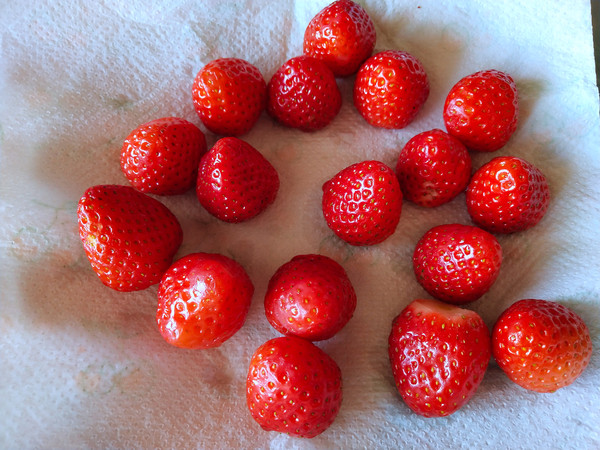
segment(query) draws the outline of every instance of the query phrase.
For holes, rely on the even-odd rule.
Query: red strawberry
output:
[[[471,158],[465,146],[458,140],[438,129],[434,129],[417,135],[408,141],[400,153],[396,167],[396,171],[405,200],[406,199],[424,207],[435,207],[450,201],[465,189],[469,182],[471,175]]]
[[[305,55],[311,56],[323,61],[333,72],[337,76],[347,76],[356,72],[361,64],[371,55],[376,41],[376,34],[373,22],[365,10],[359,5],[349,0],[338,0],[321,10],[310,22],[306,29],[304,36],[303,51]]]
[[[502,250],[499,243],[493,235],[477,227],[458,224],[449,224],[433,227],[419,241],[415,249],[413,257],[413,266],[417,280],[430,295],[447,302],[457,304],[462,304],[474,301],[486,293],[497,279],[502,261]]]
[[[230,338],[241,328],[245,321],[254,291],[254,287],[244,268],[237,262],[221,254],[194,253],[181,258],[170,267],[161,279],[158,294],[158,305],[156,317],[160,333],[167,342],[180,348],[201,349],[217,347]]]
[[[393,234],[399,221],[402,207],[402,193],[395,173],[384,163],[377,161],[365,161],[346,167],[323,185],[322,210],[328,226],[339,237],[350,244],[359,246],[379,244]]]
[[[128,186],[106,185],[90,187],[80,199],[77,212],[80,236],[87,256],[94,270],[105,285],[120,291],[132,291],[144,289],[158,282],[171,263],[174,255],[182,243],[183,233],[177,218],[159,201]]]
[[[422,107],[429,95],[429,82],[422,64],[413,56],[406,52],[393,50],[388,50],[376,54],[366,60],[359,70],[354,84],[354,103],[358,111],[371,125],[390,129],[402,129],[412,122]]]
[[[491,347],[489,331],[481,317],[473,311],[467,310],[435,300],[419,300],[412,301],[394,320],[389,338],[389,356],[397,389],[408,406],[416,413],[426,417],[438,417],[453,414],[472,398],[483,378],[491,356]]]
[[[340,92],[333,73],[323,62],[308,56],[300,56],[291,59],[281,66],[271,79],[268,85],[268,103],[267,107],[269,114],[281,123],[286,126],[306,131],[314,131],[324,128],[333,120],[340,110],[342,101]]]
[[[469,75],[460,80],[450,91],[446,99],[443,112],[443,116],[448,133],[459,139],[471,150],[486,152],[492,152],[504,146],[516,129],[518,116],[518,96],[515,82],[508,74],[495,70],[486,70]]]
[[[217,134],[238,136],[247,133],[257,121],[266,105],[266,83],[261,73],[255,66],[244,60],[236,58],[221,58],[210,62],[198,72],[193,84],[192,96],[195,109],[203,123],[209,130]]]
[[[218,140],[211,150],[202,157],[199,167],[196,193],[201,205],[210,213],[221,220],[228,222],[241,222],[252,218],[262,212],[275,200],[279,187],[279,178],[276,170],[264,156],[249,144],[235,137],[229,137]]]
[[[265,310],[267,319],[274,328],[282,334],[293,335],[313,341],[328,339],[332,337],[343,328],[353,315],[357,301],[355,292],[346,272],[341,265],[327,256],[310,254],[296,256],[278,269],[269,282],[265,298]]]
[[[252,417],[264,430],[283,432],[295,437],[311,438],[320,434],[332,424],[338,414],[342,400],[342,385],[341,372],[336,362],[322,350],[307,340],[291,336],[271,339],[257,349],[251,360],[247,378],[247,404]]]
[[[479,226],[491,232],[502,233],[510,233],[524,230],[533,227],[542,219],[548,209],[550,198],[549,188],[545,176],[536,167],[524,160],[516,157],[496,157],[476,171],[469,184],[466,194],[467,209],[473,221]]]
[[[581,374],[589,363],[592,352],[592,343],[588,329],[581,317],[568,308],[558,303],[544,300],[527,299],[518,301],[501,314],[493,329],[492,340],[493,355],[501,369],[507,374],[510,379],[525,389],[545,393],[550,393],[573,383]]]
[[[121,168],[126,177],[133,187],[145,193],[160,195],[182,194],[195,185],[198,165],[201,155],[206,152],[206,142],[204,134],[193,124],[183,119],[174,117],[167,117],[154,120],[138,127],[125,139],[121,154]]]

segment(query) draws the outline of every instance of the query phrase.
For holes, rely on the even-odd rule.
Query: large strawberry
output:
[[[397,177],[390,167],[379,161],[365,161],[351,165],[323,184],[322,210],[327,223],[331,230],[339,237],[350,244],[360,246],[377,244],[382,242],[394,233],[400,218],[402,206],[402,194]]]
[[[516,129],[519,109],[517,89],[514,80],[506,73],[496,70],[485,70],[466,76],[453,86],[446,99],[443,112],[443,116],[448,133],[459,139],[471,150],[486,152],[494,151],[504,146]]]
[[[221,58],[210,62],[199,71],[194,81],[192,91],[192,98],[197,113],[205,126],[211,131],[220,135],[238,136],[247,133],[254,125],[260,116],[266,105],[266,83],[260,71],[253,64],[238,58]]]
[[[333,423],[339,411],[342,400],[342,381],[340,368],[334,360],[322,350],[307,340],[291,336],[273,339],[260,346],[251,358],[246,385],[248,408],[253,418],[264,430],[283,432],[295,437],[312,438],[322,433]]]
[[[276,170],[260,152],[246,142],[234,137],[221,138],[203,157],[199,165],[196,192],[200,203],[210,213],[221,220],[228,222],[241,222],[252,218],[263,211],[275,200],[279,187],[279,178]]]
[[[184,119],[173,117],[164,117],[141,125],[131,132],[124,142],[121,153],[121,168],[131,185],[142,192],[158,195],[171,195],[184,193],[195,185],[200,156],[206,152],[206,142],[204,134],[193,124]]]
[[[376,34],[374,25],[368,14],[361,6],[350,0],[337,0],[320,11],[309,23],[304,33],[303,51],[305,55],[312,56],[323,61],[333,72],[337,76],[347,76],[356,72],[361,64],[371,55],[376,41]]]
[[[412,301],[394,320],[389,338],[389,356],[397,389],[408,406],[416,413],[426,417],[435,417],[446,416],[454,413],[472,398],[483,378],[491,356],[491,347],[489,331],[482,319],[477,313],[435,300],[419,300]]]
[[[332,337],[343,328],[353,315],[357,301],[353,286],[344,268],[331,258],[321,255],[310,254],[296,256],[290,261],[282,265],[270,279],[265,297],[265,311],[267,319],[274,328],[283,334],[293,335],[313,341],[328,339]]]
[[[182,242],[183,235],[181,227],[177,219],[168,208],[157,200],[128,186],[108,185],[98,185],[88,189],[80,199],[77,212],[80,236],[87,256],[94,270],[104,284],[116,290],[123,291],[141,290],[159,282],[161,277],[170,265],[175,254]]]
[[[515,302],[500,315],[494,327],[492,336],[493,354],[498,364],[510,379],[522,387],[536,392],[549,393],[573,383],[581,374],[589,363],[592,352],[592,344],[588,328],[581,317],[567,307],[556,302],[536,299],[526,299]]]
[[[423,66],[420,61],[407,52],[396,50],[388,50],[377,53],[366,60],[359,70],[354,84],[354,103],[358,111],[370,125],[391,129],[398,129],[403,128],[410,124],[421,109],[429,95],[429,81]]]

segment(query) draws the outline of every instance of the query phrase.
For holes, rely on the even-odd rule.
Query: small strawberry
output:
[[[228,222],[239,222],[251,219],[263,211],[275,200],[279,187],[279,179],[277,171],[261,153],[249,144],[235,137],[227,137],[219,140],[202,158],[199,166],[196,192],[199,202],[210,213],[221,220]]]
[[[424,207],[434,207],[448,202],[465,190],[470,180],[472,164],[470,156],[465,146],[455,138],[438,129],[434,129],[419,134],[410,139],[400,153],[395,170],[405,199]]]
[[[551,301],[531,299],[517,301],[501,314],[494,327],[492,337],[493,355],[501,369],[507,374],[510,379],[525,389],[545,393],[550,393],[573,383],[582,373],[590,361],[592,352],[592,344],[588,328],[580,316],[565,306]]]
[[[265,311],[267,319],[276,330],[285,335],[293,335],[312,341],[328,339],[332,337],[343,328],[353,315],[357,301],[355,292],[346,272],[341,265],[327,256],[310,254],[296,256],[278,269],[269,282],[265,298]]]
[[[192,98],[196,111],[204,125],[211,131],[220,135],[238,136],[247,133],[255,124],[266,106],[266,83],[261,73],[255,66],[244,60],[236,58],[221,58],[210,62],[200,70],[194,81],[192,91]]]
[[[377,244],[382,242],[394,233],[400,218],[402,206],[402,194],[397,177],[390,167],[379,161],[364,161],[352,165],[342,170],[331,179],[324,183],[323,187],[322,210],[329,228],[339,237],[350,244],[360,246]]]
[[[485,70],[467,76],[460,80],[450,91],[446,99],[443,112],[443,116],[448,133],[459,139],[471,150],[486,152],[492,152],[504,146],[516,129],[518,117],[518,96],[515,82],[508,74],[495,70]]]
[[[473,311],[467,310],[435,300],[419,300],[412,301],[394,320],[389,338],[389,356],[397,389],[405,402],[417,414],[427,417],[439,417],[453,414],[472,398],[483,378],[491,356],[491,347],[489,331],[481,317]]]
[[[337,76],[347,76],[356,72],[361,64],[371,55],[376,41],[376,34],[374,24],[365,10],[359,5],[350,0],[338,0],[321,10],[309,23],[304,33],[303,51],[305,55],[314,57],[324,62],[333,72]]]
[[[244,268],[237,262],[221,254],[195,253],[179,259],[167,270],[160,282],[158,294],[158,305],[156,317],[160,333],[167,342],[177,347],[193,349],[203,349],[217,347],[230,338],[241,328],[245,321],[254,291],[254,287]]]
[[[390,50],[377,53],[366,60],[359,70],[354,85],[354,104],[358,111],[370,125],[391,129],[398,129],[403,128],[410,124],[421,109],[429,95],[429,81],[421,62],[409,53],[395,50]]]
[[[475,224],[491,232],[500,233],[511,233],[525,230],[534,226],[542,219],[548,209],[550,198],[549,188],[545,177],[540,170],[525,160],[515,157],[496,157],[475,172],[468,186],[466,193],[467,210]]]
[[[294,336],[287,336],[273,339],[260,346],[251,358],[246,385],[248,408],[253,418],[264,430],[282,432],[296,437],[313,438],[329,428],[338,414],[342,400],[342,383],[341,372],[336,362],[322,350],[309,341]]]
[[[340,110],[342,101],[340,92],[333,73],[323,62],[308,56],[299,56],[289,60],[280,67],[271,79],[268,85],[268,103],[267,107],[269,114],[283,125],[305,131],[314,131],[324,128],[333,120]]]
[[[493,235],[477,227],[458,224],[447,224],[434,227],[427,232],[419,241],[414,251],[413,260],[414,271],[418,282],[429,294],[441,300],[455,304],[462,304],[474,301],[486,293],[497,279],[502,261],[502,250],[499,243]]]
[[[123,143],[121,154],[121,169],[132,186],[145,193],[159,195],[167,195],[182,194],[195,185],[198,165],[201,155],[206,152],[206,142],[204,134],[193,124],[184,119],[173,117],[164,117],[141,125],[130,133]]]
[[[94,270],[104,284],[118,291],[132,291],[144,289],[159,282],[163,274],[168,268],[182,241],[183,235],[182,229],[177,219],[168,208],[157,200],[128,186],[108,185],[98,185],[88,189],[80,199],[77,211],[80,237],[86,254]]]

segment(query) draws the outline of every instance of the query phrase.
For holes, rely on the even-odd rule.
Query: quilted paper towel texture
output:
[[[197,250],[223,253],[241,262],[257,287],[246,325],[220,349],[187,352],[164,344],[155,326],[156,288],[124,295],[102,286],[90,268],[77,237],[76,202],[90,184],[127,183],[118,167],[122,141],[135,126],[161,116],[176,115],[200,125],[189,96],[193,77],[202,66],[217,57],[238,56],[256,64],[267,80],[284,61],[301,53],[305,25],[328,1],[169,1],[152,8],[140,0],[88,2],[22,0],[0,5],[2,79],[0,182],[1,239],[0,368],[0,446],[4,448],[342,448],[529,447],[597,448],[600,444],[597,378],[600,372],[597,354],[576,384],[551,395],[532,394],[516,387],[492,364],[475,398],[460,411],[446,419],[424,419],[410,412],[396,393],[385,349],[392,318],[414,298],[427,296],[414,279],[410,258],[418,238],[432,226],[450,222],[470,223],[462,195],[443,207],[427,210],[405,203],[397,233],[373,248],[353,248],[339,241],[328,229],[320,212],[321,184],[347,165],[366,159],[378,159],[393,167],[399,150],[414,134],[443,125],[441,111],[446,93],[460,77],[484,68],[506,70],[517,80],[521,98],[521,124],[508,145],[493,155],[473,154],[475,168],[497,155],[518,155],[537,165],[549,179],[553,200],[546,219],[526,233],[498,237],[506,256],[499,279],[487,295],[470,305],[491,327],[499,313],[519,298],[534,297],[563,301],[587,321],[596,349],[599,345],[600,249],[595,234],[600,228],[599,186],[596,179],[600,166],[599,120],[588,1],[471,2],[459,5],[449,1],[399,2],[390,0],[362,2],[377,27],[376,49],[408,50],[423,62],[431,81],[431,96],[413,124],[398,132],[369,127],[351,105],[353,78],[338,80],[345,101],[338,117],[324,130],[311,134],[283,128],[264,115],[245,139],[262,152],[278,170],[282,181],[278,199],[264,214],[244,224],[222,224],[200,208],[193,194],[161,199],[181,220],[185,236],[178,257]],[[338,418],[330,429],[310,442],[260,430],[246,411],[244,382],[250,356],[261,343],[277,335],[264,318],[262,302],[269,277],[296,253],[325,253],[344,265],[357,291],[358,304],[354,318],[334,339],[318,344],[340,364],[344,379],[344,400]],[[219,137],[206,133],[209,146]]]

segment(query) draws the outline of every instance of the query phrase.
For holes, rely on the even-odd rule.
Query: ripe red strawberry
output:
[[[374,24],[365,10],[359,5],[350,0],[339,0],[332,3],[319,12],[309,23],[304,34],[303,51],[305,55],[314,57],[324,62],[333,72],[337,76],[347,76],[356,72],[361,64],[371,55],[376,41],[376,34]]]
[[[406,52],[394,50],[388,50],[376,54],[366,60],[359,70],[354,84],[354,103],[358,111],[371,125],[390,129],[398,129],[403,128],[410,124],[421,109],[429,94],[429,82],[422,64],[413,56]]]
[[[167,342],[177,347],[193,349],[201,349],[217,347],[230,338],[241,328],[245,321],[254,291],[254,287],[244,268],[237,262],[221,254],[195,253],[181,258],[170,267],[161,279],[158,294],[158,305],[156,317],[160,333]]]
[[[247,133],[255,124],[266,106],[266,83],[261,73],[255,66],[244,60],[236,58],[221,58],[210,62],[200,70],[194,81],[192,91],[192,98],[196,111],[204,125],[211,131],[220,135],[238,136]]]
[[[502,233],[510,233],[524,230],[533,227],[542,219],[548,209],[550,198],[549,188],[545,177],[540,170],[525,160],[515,157],[496,157],[476,171],[471,180],[466,192],[467,209],[473,221],[479,226],[491,232]]]
[[[336,362],[322,350],[307,340],[291,336],[271,339],[257,349],[251,360],[247,378],[247,404],[252,417],[264,430],[282,432],[297,437],[312,438],[322,433],[333,423],[339,411],[342,400],[342,385],[341,372]]]
[[[206,152],[206,142],[204,134],[193,124],[184,119],[173,117],[164,117],[141,125],[131,132],[124,142],[121,153],[121,169],[132,186],[145,193],[159,195],[167,195],[182,194],[195,185],[198,165],[201,155]]]
[[[268,100],[267,109],[270,115],[284,125],[306,131],[314,131],[324,128],[333,120],[340,110],[342,101],[340,92],[333,73],[323,62],[308,56],[299,56],[289,60],[281,66],[271,79],[268,85]]]
[[[412,301],[394,320],[389,338],[389,356],[397,389],[405,402],[416,413],[426,417],[437,417],[450,415],[458,410],[472,398],[483,378],[491,356],[491,347],[489,331],[481,317],[473,311],[467,310],[435,300],[419,300]]]
[[[531,299],[517,301],[501,314],[493,329],[492,340],[493,355],[501,369],[507,374],[510,379],[525,389],[545,393],[550,393],[573,383],[581,374],[589,363],[592,352],[592,344],[588,328],[580,316],[565,306],[551,301]]]
[[[492,152],[504,146],[516,129],[518,117],[518,96],[515,82],[508,74],[495,70],[485,70],[467,76],[460,80],[450,91],[446,99],[443,112],[443,116],[448,133],[459,139],[471,150],[486,152]]]
[[[400,153],[395,170],[405,199],[424,207],[435,207],[450,201],[465,189],[470,180],[472,164],[470,156],[466,148],[461,142],[439,129],[435,129],[418,134],[408,141]]]
[[[200,203],[208,212],[221,220],[228,222],[239,222],[251,219],[263,211],[275,200],[279,187],[279,178],[276,170],[260,152],[246,142],[234,137],[226,137],[216,142],[212,149],[202,157],[199,167],[196,193]]]
[[[157,283],[171,263],[174,255],[182,243],[183,233],[177,218],[159,201],[128,186],[106,185],[98,185],[88,189],[80,199],[77,211],[80,237],[86,254],[94,270],[104,284],[118,291],[130,291],[141,290]]]
[[[441,300],[455,304],[463,304],[476,300],[486,293],[497,279],[502,261],[502,250],[499,243],[493,235],[477,227],[458,224],[447,224],[434,227],[427,232],[418,242],[413,255],[413,266],[418,283],[431,295]]]
[[[352,165],[342,170],[331,179],[324,183],[323,187],[322,210],[329,228],[339,237],[350,244],[359,246],[379,244],[393,234],[399,221],[402,207],[402,194],[397,177],[390,167],[379,161],[364,161]]]
[[[282,334],[296,336],[312,341],[329,339],[344,327],[353,315],[357,301],[355,291],[347,274],[343,267],[331,258],[321,255],[310,254],[296,256],[278,269],[269,282],[265,298],[265,310],[266,316],[271,325]]]

